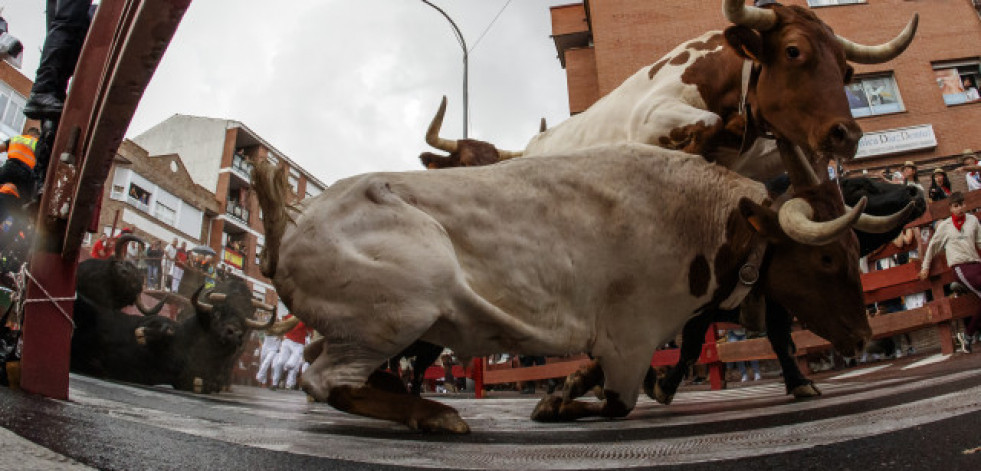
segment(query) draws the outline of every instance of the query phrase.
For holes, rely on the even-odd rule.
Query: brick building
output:
[[[865,133],[855,160],[844,167],[850,170],[896,168],[909,159],[918,163],[921,182],[929,186],[929,174],[935,167],[955,168],[965,150],[981,151],[981,100],[972,99],[970,92],[963,88],[963,79],[972,79],[976,86],[981,75],[981,6],[977,0],[936,0],[926,3],[901,0],[783,0],[782,4],[809,7],[838,34],[863,44],[880,44],[897,35],[916,11],[920,14],[919,28],[911,46],[897,59],[880,65],[853,64],[856,78],[846,87],[853,114]],[[677,45],[708,31],[726,28],[721,0],[691,0],[683,2],[659,0],[586,0],[582,3],[551,7],[552,34],[567,77],[570,110],[573,114],[583,111],[640,68],[653,63]],[[956,190],[964,187],[963,179],[950,175]]]
[[[8,62],[0,60],[0,141],[4,141],[15,135],[21,134],[30,126],[37,126],[37,122],[33,120],[27,120],[23,114],[23,109],[34,83]],[[5,160],[5,154],[1,160]]]
[[[251,161],[265,159],[287,168],[294,200],[319,195],[326,186],[239,121],[176,114],[132,139],[152,156],[178,154],[193,183],[202,187],[216,200],[217,214],[209,221],[204,242],[219,254],[221,262],[233,267],[233,271],[248,281],[256,298],[271,304],[278,302],[273,286],[261,275],[258,263],[264,240],[260,209],[250,184]]]

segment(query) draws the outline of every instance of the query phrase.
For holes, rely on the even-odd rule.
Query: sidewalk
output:
[[[76,462],[69,458],[26,440],[4,428],[0,428],[0,466],[0,470],[21,471],[88,470],[94,469]]]

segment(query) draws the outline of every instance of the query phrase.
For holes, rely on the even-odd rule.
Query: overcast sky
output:
[[[126,136],[131,138],[176,113],[238,120],[325,183],[364,172],[421,169],[417,154],[430,148],[424,143],[424,132],[444,93],[449,101],[442,137],[462,138],[462,51],[446,18],[419,0],[290,0],[282,3],[265,0],[193,0],[143,99]],[[521,150],[536,131],[541,116],[553,125],[568,117],[567,86],[551,37],[549,6],[567,4],[572,0],[455,0],[432,0],[455,20],[470,47],[470,137],[485,140],[509,150]],[[26,46],[22,72],[33,80],[44,35],[44,1],[0,0],[9,28]],[[504,7],[501,14],[479,42],[480,36]]]

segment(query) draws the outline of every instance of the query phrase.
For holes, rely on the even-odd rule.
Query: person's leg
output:
[[[34,84],[24,111],[27,116],[34,119],[51,118],[60,114],[66,94],[68,82],[74,72],[83,43],[90,23],[89,14],[92,0],[47,0],[48,28]]]
[[[753,381],[757,381],[762,379],[758,360],[751,360],[750,365],[751,363],[751,367],[754,372],[754,376]]]

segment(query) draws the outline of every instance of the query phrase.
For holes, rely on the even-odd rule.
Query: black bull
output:
[[[878,234],[855,231],[859,240],[861,256],[867,255],[898,236],[906,223],[913,221],[925,212],[926,202],[923,194],[917,187],[874,180],[863,177],[841,179],[840,183],[845,203],[852,207],[864,196],[869,200],[864,212],[874,215],[884,215],[896,213],[913,201],[914,207],[907,220],[889,232]],[[678,363],[655,383],[653,370],[649,371],[644,386],[645,391],[650,397],[663,403],[670,403],[685,373],[697,360],[701,351],[706,331],[712,322],[725,322],[738,323],[739,315],[738,310],[707,313],[692,319],[683,327],[681,351]],[[791,337],[792,314],[776,303],[767,301],[765,315],[767,337],[782,369],[787,393],[800,397],[810,397],[821,394],[810,380],[803,375],[793,357],[796,348]]]
[[[232,368],[243,348],[246,335],[250,329],[268,328],[275,319],[272,315],[267,323],[261,323],[250,318],[256,308],[249,287],[238,278],[220,283],[210,290],[199,289],[193,296],[194,315],[179,323],[161,316],[132,316],[115,309],[99,305],[80,295],[75,302],[76,328],[72,341],[71,370],[94,376],[151,385],[158,384],[170,384],[176,389],[207,393],[219,392],[229,381]]]

